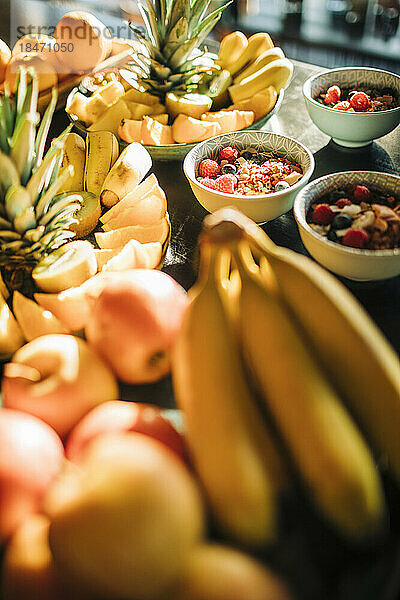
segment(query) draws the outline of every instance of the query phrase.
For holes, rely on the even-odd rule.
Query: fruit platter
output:
[[[84,74],[65,107],[71,118],[80,103],[94,113],[104,110],[79,136],[72,122],[56,137],[54,116],[58,102],[57,86],[40,116],[40,74],[32,66],[19,66],[14,92],[6,86],[0,101],[0,350],[1,367],[0,436],[0,599],[10,600],[395,600],[400,559],[400,366],[398,354],[367,311],[342,282],[303,252],[276,244],[274,231],[297,226],[289,211],[262,228],[230,203],[206,215],[195,203],[182,171],[171,171],[163,152],[182,152],[226,128],[230,131],[251,112],[254,128],[278,110],[294,66],[261,33],[248,38],[237,31],[223,38],[216,57],[197,49],[222,14],[223,7],[207,13],[208,0],[148,0],[141,8],[148,32],[136,31],[144,52],[136,72],[132,64]],[[320,190],[306,210],[307,223],[321,238],[353,252],[398,251],[400,240],[400,197],[396,189],[357,180],[338,189]],[[306,176],[298,160],[276,153],[228,145],[203,159],[196,175],[206,189],[240,191],[243,197],[284,193]],[[164,144],[177,120],[209,131],[204,139]],[[221,77],[236,108],[223,104],[216,108],[200,83],[210,89],[215,77]],[[191,277],[176,276],[167,260],[172,247],[190,269]],[[130,93],[130,117],[118,112]],[[314,164],[311,152],[303,146],[311,172]],[[266,110],[268,97],[274,105],[261,117],[256,110]],[[175,59],[171,70],[161,49]],[[178,111],[172,123],[170,108],[173,104]],[[395,288],[388,286],[384,292],[395,297]],[[230,74],[228,59],[237,63]]]

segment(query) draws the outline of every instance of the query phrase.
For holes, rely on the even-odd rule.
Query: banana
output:
[[[261,390],[267,406],[289,451],[292,460],[315,504],[322,514],[348,538],[362,539],[376,533],[383,523],[385,508],[380,480],[369,449],[336,393],[319,369],[291,317],[283,305],[272,271],[262,273],[254,261],[248,242],[242,240],[237,244],[234,256],[241,279],[239,325],[241,341],[245,360]]]
[[[256,33],[249,38],[247,44],[237,59],[229,64],[225,67],[233,77],[235,75],[264,52],[269,49],[275,47],[268,33]]]
[[[281,48],[277,47],[274,47],[269,49],[264,52],[254,61],[247,67],[240,72],[234,79],[234,84],[240,83],[244,79],[276,60],[286,58]]]
[[[86,152],[86,158],[84,178],[84,189],[87,191],[99,196],[103,183],[118,157],[119,148],[117,139],[114,134],[108,131],[95,131],[87,133]]]
[[[384,456],[396,480],[400,484],[400,446],[399,442],[400,420],[400,362],[395,352],[363,308],[348,290],[335,277],[309,258],[287,249],[276,246],[263,230],[236,209],[221,209],[208,217],[208,226],[224,220],[229,220],[241,227],[259,254],[267,257],[278,283],[283,299],[302,329],[307,340],[330,379],[334,382],[341,396],[358,420],[378,456]],[[316,313],[324,316],[323,327],[316,317]]]
[[[226,69],[227,66],[235,62],[245,50],[248,44],[248,41],[245,35],[239,31],[235,31],[225,36],[221,41],[217,63],[222,69]]]
[[[113,206],[136,187],[151,168],[152,164],[152,160],[150,155],[146,149],[139,143],[133,142],[126,147],[118,158],[106,177],[102,186],[100,194],[102,204],[108,207]]]
[[[85,152],[85,142],[82,137],[75,133],[68,133],[65,138],[65,143],[60,171],[60,175],[69,165],[72,165],[74,169],[73,175],[64,183],[59,192],[60,193],[72,191],[81,191],[84,187]]]
[[[293,64],[286,58],[280,58],[263,67],[244,79],[228,88],[229,93],[234,104],[246,98],[250,98],[257,93],[271,85],[275,88],[278,93],[282,89],[286,88],[292,78],[293,72]]]
[[[200,273],[198,282],[190,291],[192,299],[185,316],[183,326],[172,357],[172,371],[174,391],[179,407],[184,411],[188,443],[199,475],[208,496],[215,520],[225,534],[243,544],[251,546],[264,545],[273,539],[276,526],[275,506],[277,489],[283,478],[283,467],[248,388],[241,362],[236,336],[231,319],[234,306],[226,277],[226,269],[229,265],[229,254],[204,241],[200,248]]]

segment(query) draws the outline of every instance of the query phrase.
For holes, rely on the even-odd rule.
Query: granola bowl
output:
[[[391,89],[400,99],[400,75],[377,69],[362,67],[346,67],[324,71],[312,76],[304,82],[303,93],[307,110],[312,121],[322,132],[330,136],[337,144],[351,148],[362,147],[387,134],[397,127],[400,122],[400,105],[390,109],[373,112],[359,112],[339,110],[318,101],[318,96],[332,86],[339,86],[339,88],[368,88],[378,90]]]
[[[276,218],[292,209],[295,196],[308,182],[314,170],[314,160],[312,152],[298,141],[282,135],[261,131],[241,131],[217,136],[196,145],[187,155],[183,164],[183,169],[195,196],[198,201],[207,211],[212,212],[226,206],[234,206],[258,223],[263,223]],[[205,186],[197,178],[201,161],[208,158],[215,159],[221,150],[229,146],[242,151],[249,148],[258,153],[270,153],[275,157],[291,161],[300,166],[303,176],[295,183],[286,189],[280,191],[248,195],[233,193],[225,193]]]
[[[377,172],[361,171],[351,171],[331,174],[320,178],[307,185],[297,196],[294,205],[294,213],[304,245],[313,258],[326,268],[338,275],[356,281],[367,281],[388,279],[400,275],[400,247],[389,249],[365,249],[350,247],[329,239],[323,230],[310,224],[310,208],[321,199],[321,204],[328,195],[338,190],[343,191],[352,189],[356,186],[362,186],[396,199],[393,203],[393,213],[399,217],[392,216],[385,232],[380,232],[387,237],[380,238],[380,233],[372,221],[365,230],[371,236],[375,236],[384,245],[390,242],[389,236],[397,235],[394,243],[398,245],[398,233],[400,229],[400,176]],[[370,211],[366,203],[360,203],[360,217]]]

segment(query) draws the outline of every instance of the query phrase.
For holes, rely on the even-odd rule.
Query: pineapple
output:
[[[70,127],[54,141],[45,155],[44,153],[47,135],[57,100],[57,90],[53,90],[51,101],[39,125],[40,116],[37,111],[38,91],[38,81],[34,70],[20,68],[15,96],[11,97],[9,91],[5,85],[4,95],[0,97],[0,271],[9,289],[16,289],[24,286],[32,288],[31,274],[34,267],[48,254],[62,245],[75,235],[68,227],[77,220],[72,216],[80,206],[78,196],[64,195],[59,199],[54,198],[71,173],[68,169],[59,177],[58,175],[62,159],[65,136]]]
[[[131,69],[136,73],[138,85],[147,91],[159,97],[163,103],[167,92],[206,92],[213,81],[217,79],[222,69],[214,62],[218,57],[204,51],[200,51],[199,47],[220,18],[222,12],[231,2],[226,2],[206,16],[211,0],[145,0],[146,7],[138,0],[138,7],[144,20],[146,31],[145,35],[130,22],[130,26],[143,45],[143,53],[135,54]]]

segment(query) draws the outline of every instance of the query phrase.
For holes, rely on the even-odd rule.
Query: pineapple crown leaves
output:
[[[74,193],[57,197],[57,193],[73,172],[73,166],[59,174],[66,134],[70,131],[71,125],[55,140],[45,154],[46,142],[51,122],[57,103],[57,90],[53,88],[51,100],[38,127],[40,117],[37,110],[38,94],[38,81],[34,70],[21,68],[18,75],[15,95],[11,96],[9,89],[5,86],[4,94],[0,98],[0,266],[31,268],[45,255],[61,245],[75,234],[69,230],[70,225],[75,222],[74,213],[79,209],[81,200]]]

